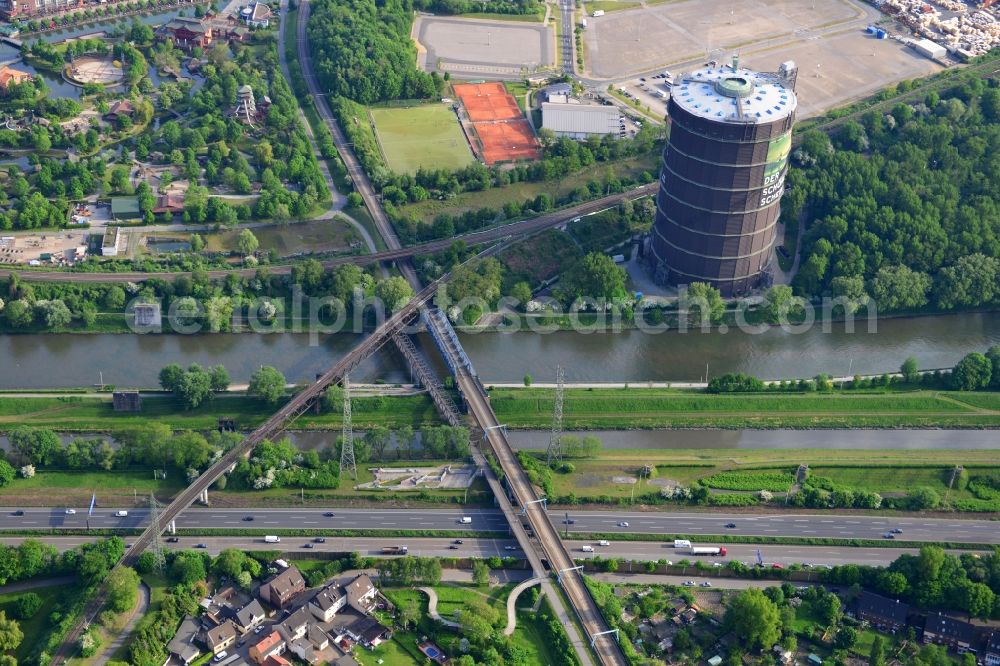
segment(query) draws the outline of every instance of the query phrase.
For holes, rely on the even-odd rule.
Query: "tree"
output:
[[[885,666],[886,662],[885,655],[885,645],[883,637],[879,634],[876,634],[872,642],[872,643],[869,655],[869,666]]]
[[[9,323],[16,328],[24,328],[28,326],[33,322],[34,316],[30,305],[26,300],[20,299],[12,302],[7,305],[4,312]]]
[[[6,612],[0,609],[0,652],[10,652],[15,650],[21,643],[23,639],[23,634],[17,621],[6,617]]]
[[[906,578],[902,573],[885,570],[878,575],[877,582],[878,589],[885,594],[893,596],[899,596],[905,593],[908,587],[908,582]]]
[[[905,382],[910,383],[918,381],[920,377],[918,362],[916,358],[912,356],[906,358],[900,368],[901,373]]]
[[[718,289],[705,282],[693,282],[688,285],[686,293],[683,297],[681,307],[688,312],[697,312],[699,319],[702,324],[709,322],[716,323],[721,320],[725,311],[725,304]]]
[[[917,510],[932,509],[938,507],[941,501],[940,495],[932,488],[924,486],[916,488],[907,495],[907,499],[912,509]]]
[[[779,323],[787,321],[800,312],[803,306],[802,300],[794,296],[791,287],[784,285],[775,285],[766,292],[763,312],[768,321],[772,323]]]
[[[484,586],[489,584],[490,570],[486,564],[480,560],[473,561],[472,570],[473,584],[480,586]]]
[[[214,561],[212,566],[214,571],[219,574],[231,578],[235,578],[244,568],[247,557],[243,551],[233,548],[227,548],[222,551]]]
[[[272,405],[277,403],[283,398],[285,391],[286,379],[278,370],[270,366],[263,366],[251,375],[248,391],[248,394]]]
[[[343,387],[332,383],[324,392],[322,400],[325,411],[330,412],[337,413],[343,410],[344,392]]]
[[[894,311],[919,309],[927,304],[927,295],[931,287],[931,278],[925,273],[913,270],[906,266],[886,266],[879,269],[875,276],[871,279],[870,288],[871,294],[880,310],[887,312]]]
[[[222,392],[227,390],[230,384],[230,378],[225,367],[221,365],[213,366],[208,370],[211,390],[217,392]]]
[[[839,621],[841,610],[841,603],[836,594],[830,593],[825,593],[813,602],[815,612],[823,623],[829,626],[833,626]]]
[[[374,292],[376,297],[381,300],[386,307],[388,311],[395,311],[403,307],[413,297],[413,289],[404,278],[397,276],[394,276],[377,281]]]
[[[235,580],[241,589],[250,590],[253,582],[253,578],[248,571],[242,571],[236,576]]]
[[[245,257],[254,253],[259,248],[259,241],[251,230],[246,228],[241,230],[237,238],[237,246],[241,254]]]
[[[35,303],[35,316],[44,323],[47,328],[61,328],[69,325],[72,319],[72,316],[68,308],[62,300],[42,300]]]
[[[404,630],[412,626],[416,625],[420,618],[420,611],[415,600],[405,600],[398,608],[399,612],[398,619]]]
[[[523,378],[523,383],[525,387],[529,387],[532,385],[533,381],[532,375],[528,374],[525,374]]]
[[[738,638],[740,644],[752,650],[766,649],[778,641],[781,635],[780,615],[777,606],[758,589],[751,588],[742,591],[734,597],[726,611],[725,618],[725,626],[733,631]]]
[[[567,306],[582,298],[608,302],[625,298],[627,294],[625,287],[627,275],[623,268],[615,264],[612,258],[601,253],[591,253],[576,262],[564,272],[554,292],[555,296]]]
[[[523,308],[532,298],[532,291],[530,285],[526,282],[522,281],[516,283],[512,286],[509,294],[511,298],[515,299],[518,305]]]
[[[868,303],[869,297],[865,290],[864,278],[860,275],[838,276],[831,280],[831,291],[836,300],[844,309],[847,314],[853,314],[862,306]]]
[[[31,619],[42,605],[42,598],[37,594],[32,592],[28,592],[19,597],[15,604],[15,613],[18,618],[24,620]]]
[[[985,355],[990,360],[992,369],[991,376],[990,387],[996,389],[1000,389],[1000,345],[994,345],[989,348]]]
[[[835,646],[839,649],[850,650],[857,642],[858,637],[857,632],[854,628],[845,626],[840,628],[837,633],[835,639]]]
[[[140,583],[140,578],[134,569],[127,567],[119,567],[112,570],[105,582],[108,595],[108,604],[110,609],[119,613],[124,612],[134,607],[137,599],[138,590]]]
[[[159,383],[164,390],[173,391],[177,390],[184,375],[184,370],[179,364],[173,363],[162,368],[159,373]]]
[[[934,290],[938,306],[947,309],[959,306],[976,306],[991,303],[997,295],[997,284],[1000,279],[1000,259],[979,253],[975,253],[959,258],[954,265],[941,269],[935,282]]]
[[[7,461],[0,458],[0,487],[4,487],[10,484],[14,480],[16,473],[15,469]]]
[[[951,378],[954,388],[959,390],[972,391],[988,387],[992,379],[993,364],[986,356],[980,353],[974,352],[964,356],[952,370]]]
[[[61,441],[56,433],[47,429],[36,429],[23,426],[19,426],[10,432],[9,438],[12,446],[19,454],[36,465],[45,465],[55,462],[55,456],[62,448]]]
[[[193,409],[199,406],[211,396],[212,388],[210,374],[196,364],[192,364],[184,373],[174,391],[175,395],[179,398],[186,409]]]
[[[932,545],[925,545],[920,548],[917,563],[917,568],[920,574],[922,584],[937,581],[940,575],[941,571],[946,559],[946,554],[942,548]]]
[[[198,581],[204,580],[207,575],[204,560],[199,553],[191,551],[181,551],[176,553],[170,567],[170,574],[171,578],[185,585],[190,585]]]

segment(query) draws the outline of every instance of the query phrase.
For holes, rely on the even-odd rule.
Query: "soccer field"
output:
[[[431,169],[455,169],[471,164],[474,160],[471,150],[452,109],[442,103],[405,108],[371,109],[370,113],[375,125],[376,135],[387,164],[393,172],[414,174],[420,167]]]

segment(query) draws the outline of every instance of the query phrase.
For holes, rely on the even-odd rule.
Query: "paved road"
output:
[[[881,538],[888,529],[897,528],[904,530],[897,538],[912,541],[942,541],[1000,544],[1000,521],[978,519],[901,517],[824,514],[789,514],[760,515],[708,513],[570,511],[569,533],[700,534],[781,537]],[[411,529],[415,530],[508,531],[508,525],[499,511],[491,509],[355,509],[341,508],[225,509],[190,507],[177,520],[177,528],[239,529],[243,528],[334,529]],[[11,515],[16,507],[0,508],[0,529],[86,528],[86,507],[78,507],[76,515],[66,515],[63,508],[27,508],[24,516]],[[130,510],[126,518],[114,518],[115,507],[96,509],[89,525],[94,528],[135,528],[145,525],[148,511],[142,509]],[[566,530],[564,512],[549,512],[560,533]],[[463,516],[472,517],[472,524],[462,524],[457,521]],[[729,521],[737,524],[735,529],[724,528]],[[254,522],[243,522],[245,516],[254,516]],[[629,528],[618,527],[621,521],[628,522]],[[333,517],[323,516],[327,511],[335,513]]]
[[[104,666],[112,659],[114,655],[125,643],[132,633],[138,623],[146,613],[148,609],[150,601],[150,588],[145,583],[141,583],[139,587],[139,597],[137,605],[127,623],[113,641],[103,648],[103,652],[94,663],[94,666]]]
[[[278,528],[293,529],[346,529],[508,531],[508,525],[499,511],[479,509],[452,509],[434,510],[412,509],[326,509],[319,508],[245,509],[226,509],[191,507],[183,512],[176,522],[177,528],[250,529]],[[23,516],[14,516],[12,508],[0,509],[0,529],[87,528],[87,507],[75,507],[76,514],[66,515],[64,507],[54,508],[25,508]],[[118,508],[98,508],[90,518],[90,528],[141,528],[148,523],[148,509],[129,509],[127,517],[120,518],[113,515]],[[472,523],[463,524],[458,521],[465,516],[472,518]],[[243,521],[252,515],[254,521]],[[332,517],[324,516],[329,512],[335,513]]]
[[[590,559],[596,556],[621,558],[623,562],[620,571],[624,573],[631,568],[628,562],[665,561],[675,563],[685,559],[692,562],[699,561],[711,564],[739,560],[751,565],[756,561],[756,550],[760,548],[765,563],[831,565],[850,563],[876,566],[889,564],[900,555],[916,553],[914,549],[813,546],[785,546],[740,544],[727,546],[727,557],[693,557],[662,542],[613,541],[609,547],[601,547],[591,541],[572,540],[564,542],[571,556],[577,560]],[[265,543],[262,537],[184,537],[175,542],[164,542],[164,547],[172,549],[191,549],[203,542],[207,553],[214,555],[226,548],[237,548],[243,550],[272,550],[301,551],[304,555],[317,552],[358,552],[363,555],[382,555],[382,548],[392,545],[407,545],[409,555],[431,557],[463,557],[524,556],[514,538],[494,539],[462,538],[462,545],[454,544],[453,539],[437,538],[363,537],[326,537],[325,543],[315,543],[311,537],[283,537],[279,545]],[[63,551],[97,539],[86,536],[40,537]],[[28,537],[0,537],[0,543],[15,545]],[[580,549],[586,545],[594,546],[594,553],[585,553]],[[311,549],[304,548],[306,543],[313,544]]]

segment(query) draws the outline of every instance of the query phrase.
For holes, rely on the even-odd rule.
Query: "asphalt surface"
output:
[[[683,560],[712,564],[738,560],[753,566],[758,548],[766,565],[810,564],[817,566],[830,566],[849,563],[874,566],[887,565],[902,554],[915,554],[916,549],[832,547],[826,546],[782,546],[742,544],[727,546],[726,557],[695,557],[667,543],[656,542],[612,541],[610,546],[602,547],[593,541],[572,540],[564,542],[572,558],[576,560],[591,559],[597,556],[623,559],[619,572],[626,573],[633,569],[632,562],[661,561],[677,563]],[[302,551],[303,556],[321,552],[355,552],[370,556],[381,556],[383,547],[402,545],[408,546],[407,555],[429,557],[457,557],[526,556],[514,538],[496,539],[462,538],[462,544],[456,544],[452,538],[348,537],[325,537],[325,543],[316,543],[313,537],[282,537],[279,544],[266,543],[262,537],[178,537],[178,542],[169,542],[164,535],[163,546],[170,549],[195,549],[200,544],[205,544],[205,552],[216,556],[222,549]],[[45,542],[65,551],[93,541],[99,537],[75,536],[59,537],[40,537]],[[0,543],[15,545],[28,537],[0,537]],[[582,552],[584,546],[593,546],[594,552]],[[633,570],[641,571],[637,564]]]
[[[499,511],[478,509],[413,510],[401,509],[325,509],[319,508],[297,509],[223,509],[192,507],[183,512],[176,522],[177,529],[211,528],[216,529],[263,529],[267,528],[328,530],[345,529],[498,531],[508,531],[508,524]],[[87,507],[76,507],[76,514],[69,515],[61,508],[25,508],[23,516],[13,516],[14,508],[0,509],[0,529],[82,529],[88,527]],[[128,517],[115,517],[116,508],[96,508],[89,520],[89,528],[141,528],[148,524],[148,509],[128,509]],[[470,517],[473,521],[467,525],[458,521],[463,517]],[[332,517],[324,516],[329,512],[335,513]],[[252,521],[243,520],[252,516]]]
[[[550,512],[551,519],[560,532],[581,533],[697,534],[778,537],[809,537],[881,539],[889,529],[903,529],[897,540],[1000,544],[1000,521],[966,519],[816,514],[739,515],[719,513],[618,512],[576,511],[568,513],[573,525],[564,524],[565,512]],[[267,528],[332,530],[345,529],[507,531],[509,526],[499,511],[491,509],[351,509],[343,508],[225,509],[190,507],[177,520],[178,529],[260,529]],[[23,516],[13,516],[16,507],[0,508],[0,529],[87,528],[87,507],[76,507],[76,515],[67,515],[64,508],[25,508]],[[144,509],[128,509],[129,515],[124,518],[114,517],[115,508],[97,508],[90,520],[91,528],[135,528],[144,526],[149,512]],[[472,524],[458,522],[463,515],[472,518]],[[619,527],[619,522],[628,522],[628,527]],[[246,516],[252,516],[254,521],[243,521]],[[724,527],[732,521],[736,528]],[[335,513],[333,517],[323,516],[327,512]]]

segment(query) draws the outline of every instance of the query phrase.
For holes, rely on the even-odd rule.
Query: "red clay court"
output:
[[[515,99],[506,90],[502,83],[494,82],[478,84],[457,84],[453,86],[455,93],[461,100],[467,112],[469,118],[472,122],[522,119],[522,114]]]
[[[481,156],[486,165],[521,160],[536,160],[542,157],[538,142],[529,124],[525,119],[513,96],[508,93],[501,82],[475,84],[457,84],[453,86],[455,94],[460,98],[481,145]]]

